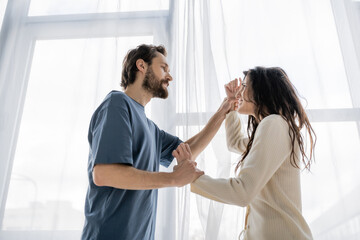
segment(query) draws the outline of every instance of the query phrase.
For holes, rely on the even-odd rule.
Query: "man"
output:
[[[163,46],[141,45],[129,51],[123,62],[123,67],[121,85],[125,92],[111,91],[94,113],[91,120],[88,137],[90,148],[88,167],[89,186],[86,198],[85,209],[86,219],[81,239],[117,239],[121,240],[154,239],[157,198],[157,189],[164,187],[180,187],[192,182],[204,173],[196,168],[196,164],[193,160],[206,146],[215,134],[229,110],[228,104],[223,104],[220,112],[210,120],[208,126],[185,144],[175,137],[159,129],[151,120],[147,119],[144,110],[145,105],[154,97],[167,98],[168,94],[167,88],[172,80],[166,58],[166,51]],[[168,167],[173,159],[173,155],[177,158],[178,164],[172,173],[158,172],[160,164]]]

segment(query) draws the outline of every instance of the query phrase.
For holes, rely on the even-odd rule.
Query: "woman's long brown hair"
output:
[[[255,114],[256,117],[249,115],[247,132],[249,137],[249,142],[244,153],[243,152],[242,158],[238,163],[235,169],[235,173],[243,162],[249,153],[252,146],[256,130],[259,124],[257,119],[261,119],[271,114],[277,114],[283,117],[287,122],[289,126],[289,134],[292,147],[290,157],[291,165],[296,168],[300,168],[295,151],[295,144],[299,144],[301,155],[301,159],[305,169],[309,170],[314,157],[314,149],[316,141],[316,135],[312,127],[304,109],[296,93],[295,87],[293,86],[284,70],[278,67],[270,68],[256,67],[247,71],[244,71],[245,77],[247,77],[247,84],[251,99],[244,99],[244,101],[251,101],[256,105]],[[304,143],[304,138],[301,133],[302,127],[305,127],[310,141],[310,153],[307,157]]]

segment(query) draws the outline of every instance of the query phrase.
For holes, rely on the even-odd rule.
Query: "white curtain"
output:
[[[221,1],[175,1],[172,25],[171,40],[171,47],[174,51],[171,57],[175,75],[176,93],[177,132],[184,140],[189,138],[201,130],[213,112],[217,110],[224,96],[223,91],[223,84],[230,79],[230,75],[226,50],[226,37],[224,29],[224,17]],[[192,227],[184,227],[177,239],[235,239],[242,226],[243,209],[237,207],[225,205],[189,194],[187,188],[180,190],[179,199],[185,199],[186,202],[178,206],[184,213],[184,220]],[[231,155],[227,150],[224,135],[224,129],[221,129],[207,149],[198,158],[198,166],[212,176],[223,177],[230,177],[232,164]]]
[[[223,84],[236,77],[242,77],[242,71],[258,65],[267,66],[280,66],[286,71],[302,97],[318,137],[316,149],[316,160],[311,173],[302,172],[303,213],[313,232],[315,239],[358,239],[360,232],[358,200],[360,199],[357,173],[360,169],[359,160],[359,94],[360,89],[359,64],[359,1],[329,1],[325,0],[313,1],[288,1],[284,0],[270,1],[261,0],[249,1],[190,1],[175,1],[172,39],[171,43],[176,52],[171,56],[175,59],[172,65],[176,67],[176,103],[180,133],[187,139],[199,131],[219,105],[224,95]],[[210,201],[198,196],[189,195],[188,200],[191,210],[197,211],[198,216],[190,216],[190,224],[200,222],[202,229],[190,228],[189,239],[235,239],[243,225],[243,209]],[[230,155],[226,149],[223,128],[199,159],[199,166],[208,174],[214,177],[227,177],[233,175],[233,168],[238,156]],[[343,34],[345,30],[349,31],[347,35]],[[196,207],[191,206],[196,202]]]
[[[86,138],[88,124],[92,113],[108,91],[119,88],[121,61],[127,50],[141,43],[163,44],[168,48],[170,67],[174,80],[170,85],[169,100],[154,99],[146,109],[147,114],[162,128],[186,140],[201,130],[209,118],[216,110],[225,96],[223,85],[236,77],[242,77],[242,71],[258,65],[283,67],[301,95],[318,137],[316,160],[311,173],[302,172],[303,213],[310,226],[316,239],[360,239],[360,189],[358,174],[360,169],[359,110],[360,100],[359,1],[341,0],[291,0],[244,0],[240,1],[198,0],[151,1],[146,6],[140,2],[118,0],[110,1],[91,0],[81,1],[50,1],[46,4],[39,0],[13,0],[9,9],[11,18],[5,18],[6,32],[2,31],[0,41],[0,239],[78,239],[83,223],[83,206],[87,183],[86,170],[88,148]],[[190,193],[189,187],[159,189],[156,239],[196,240],[201,239],[236,239],[243,226],[244,210],[239,207],[221,204]],[[199,167],[213,177],[234,177],[234,169],[239,156],[229,153],[226,147],[224,130],[222,127],[209,146],[198,158]],[[143,10],[147,13],[116,14],[123,9],[127,11]],[[64,22],[59,21],[67,14],[73,14]],[[0,0],[0,22],[1,8],[8,1]],[[33,18],[16,17],[25,13]],[[173,165],[166,169],[161,167],[161,171],[171,171]],[[109,13],[106,17],[96,13]]]
[[[7,1],[3,0],[1,1],[0,2],[0,29],[1,29],[4,16],[7,3]]]

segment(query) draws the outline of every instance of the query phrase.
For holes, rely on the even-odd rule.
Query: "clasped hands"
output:
[[[193,160],[192,159],[192,155],[191,150],[188,144],[186,143],[181,143],[177,148],[177,149],[172,152],[172,155],[177,159],[178,165],[174,166],[173,171],[174,178],[175,184],[176,186],[181,187],[194,181],[199,177],[205,173],[196,167],[197,163]]]

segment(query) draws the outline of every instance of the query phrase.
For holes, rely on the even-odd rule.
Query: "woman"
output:
[[[286,73],[280,68],[271,68],[257,67],[244,72],[245,78],[238,88],[236,79],[225,86],[228,98],[239,97],[238,109],[227,114],[225,123],[228,149],[243,155],[236,167],[237,177],[228,179],[215,179],[205,175],[198,178],[191,186],[192,192],[220,202],[247,207],[245,225],[244,229],[240,235],[249,240],[276,239],[312,239],[311,231],[302,214],[300,179],[300,165],[309,170],[312,160],[316,137],[306,114]],[[248,138],[241,133],[241,123],[238,113],[248,115]],[[304,139],[300,132],[304,126],[310,139],[310,153],[309,158],[305,152]]]

